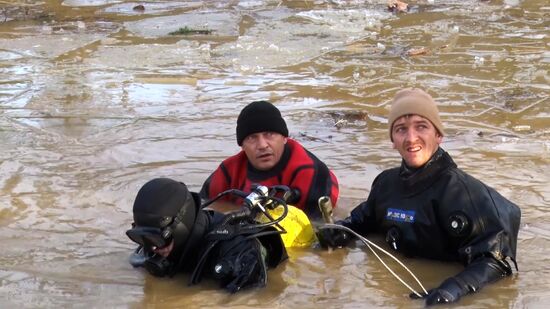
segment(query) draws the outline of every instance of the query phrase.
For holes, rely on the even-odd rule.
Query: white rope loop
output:
[[[419,297],[422,297],[422,295],[410,286],[389,267],[373,249],[371,245],[377,249],[381,251],[396,261],[414,278],[425,294],[429,294],[425,288],[419,280],[409,268],[408,268],[400,261],[394,256],[390,253],[366,238],[357,233],[351,229],[345,226],[337,224],[325,224],[321,226],[320,225],[319,229],[327,229],[331,228],[343,230],[350,233],[354,235],[364,243],[378,259],[392,275],[396,278],[411,291]]]

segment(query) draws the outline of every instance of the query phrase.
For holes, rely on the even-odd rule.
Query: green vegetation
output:
[[[186,25],[185,27],[181,27],[177,30],[169,33],[169,35],[184,35],[201,34],[208,35],[212,33],[214,31],[213,30],[204,29],[206,30],[193,29],[189,28]]]

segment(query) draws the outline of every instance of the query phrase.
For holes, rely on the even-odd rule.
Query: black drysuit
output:
[[[412,172],[403,162],[401,167],[383,171],[374,181],[368,199],[352,210],[351,215],[340,223],[363,235],[375,232],[386,236],[386,241],[396,250],[410,256],[417,256],[434,259],[462,262],[466,267],[462,272],[446,280],[437,288],[430,291],[426,301],[428,305],[455,301],[463,295],[474,292],[489,283],[511,274],[511,268],[505,259],[509,257],[515,264],[517,235],[520,223],[520,209],[493,189],[459,169],[448,154],[439,148],[427,164]]]

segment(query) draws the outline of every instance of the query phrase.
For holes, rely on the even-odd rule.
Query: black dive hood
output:
[[[193,194],[189,192],[185,184],[168,178],[156,178],[146,183],[139,191],[134,202],[133,209],[134,224],[132,229],[127,231],[127,235],[134,241],[142,245],[146,251],[151,250],[155,247],[162,247],[169,244],[173,239],[175,247],[168,258],[173,262],[177,263],[180,259],[182,252],[192,233],[199,206]]]

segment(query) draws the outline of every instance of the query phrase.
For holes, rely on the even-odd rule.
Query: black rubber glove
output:
[[[459,283],[458,279],[454,277],[450,277],[443,282],[439,287],[430,291],[426,298],[426,306],[430,306],[436,304],[456,302],[460,299],[460,297],[468,293],[468,289],[467,285],[463,283]]]
[[[506,261],[498,261],[491,257],[483,257],[475,260],[470,264],[460,273],[447,279],[438,287],[428,291],[428,294],[423,294],[421,298],[425,298],[426,307],[437,304],[456,302],[463,296],[467,294],[476,292],[484,286],[511,274],[511,268]],[[419,299],[418,295],[413,293],[409,296],[414,299]]]
[[[463,294],[466,294],[462,289],[459,283],[455,280],[454,276],[445,280],[439,287],[434,289],[428,290],[428,294],[422,292],[420,296],[415,293],[412,293],[408,296],[413,299],[419,299],[423,298],[426,299],[426,306],[430,306],[435,304],[448,303],[457,301]]]
[[[344,247],[349,243],[351,239],[351,235],[347,232],[343,230],[339,229],[331,228],[324,228],[318,230],[316,234],[320,244],[324,248],[331,248]]]

